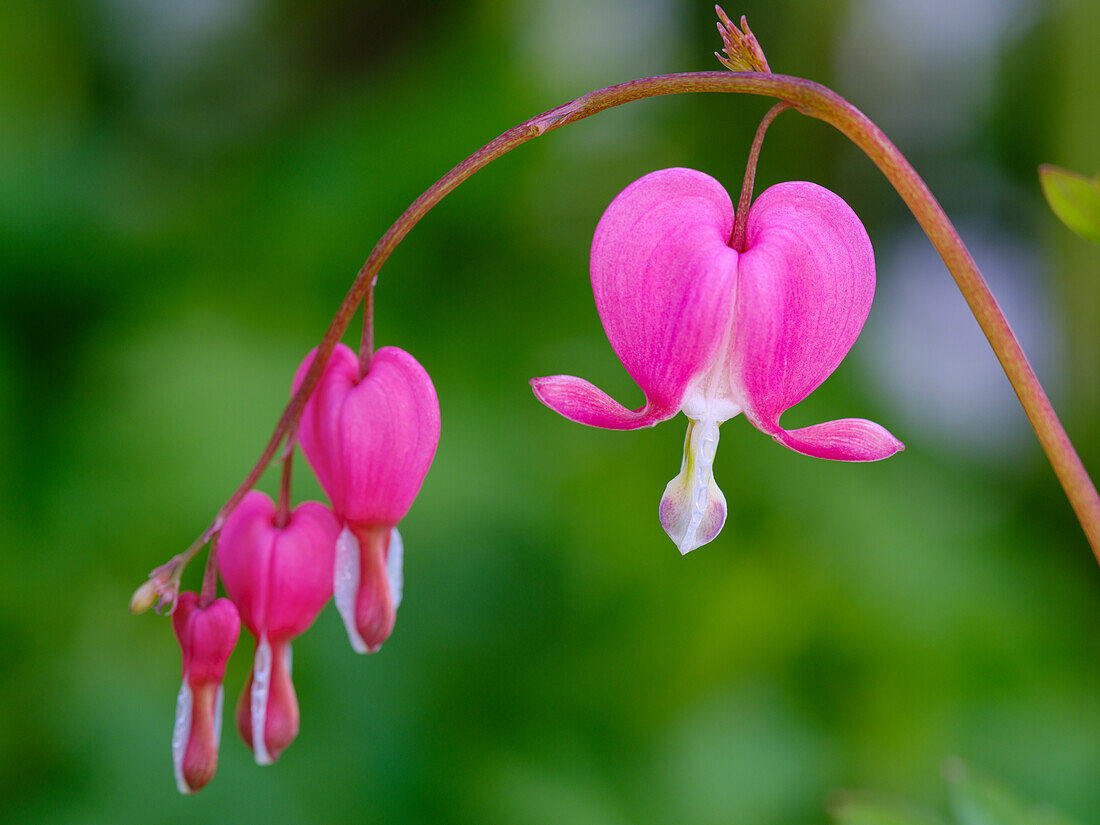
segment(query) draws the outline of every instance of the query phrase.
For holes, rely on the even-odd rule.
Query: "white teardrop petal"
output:
[[[183,774],[183,762],[190,736],[193,701],[193,696],[185,677],[178,694],[172,738],[172,753],[174,774],[178,790],[183,794],[192,794],[192,789],[188,786]]]
[[[343,620],[352,649],[358,653],[368,653],[368,648],[358,631],[355,617],[356,605],[360,583],[360,551],[358,539],[346,525],[339,535],[336,543],[333,584],[336,607]]]
[[[711,420],[700,421],[689,419],[681,471],[666,487],[659,509],[660,520],[666,532],[683,555],[715,538],[725,522],[727,509],[725,497],[713,479],[713,464],[719,436],[719,425]]]
[[[272,653],[266,635],[261,635],[256,648],[250,697],[250,713],[252,728],[252,746],[255,762],[259,765],[270,765],[273,761],[267,750],[265,741],[266,717],[272,671]]]
[[[399,607],[402,599],[403,589],[403,541],[398,529],[392,528],[387,560],[386,561],[386,572],[390,587],[393,604],[395,610]]]

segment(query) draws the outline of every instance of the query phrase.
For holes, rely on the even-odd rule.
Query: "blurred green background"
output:
[[[878,254],[879,288],[868,329],[835,375],[783,420],[788,427],[854,415],[882,422],[909,446],[891,461],[858,467],[788,453],[739,418],[725,425],[715,471],[731,509],[716,542],[681,559],[655,518],[660,492],[679,468],[684,419],[625,435],[572,425],[536,403],[526,383],[532,375],[579,373],[631,406],[642,398],[608,347],[593,306],[586,263],[592,231],[604,207],[629,181],[665,165],[698,167],[737,191],[752,131],[771,101],[741,96],[683,96],[632,103],[531,142],[477,175],[419,224],[383,270],[377,293],[377,342],[409,349],[433,375],[443,412],[443,440],[421,495],[404,523],[407,591],[395,634],[377,656],[353,656],[331,605],[294,648],[302,733],[276,766],[260,769],[227,723],[217,778],[193,799],[175,793],[169,743],[180,662],[168,619],[126,614],[127,599],[148,571],[190,543],[252,465],[277,418],[299,359],[316,343],[372,244],[412,199],[467,154],[513,124],[592,89],[642,75],[718,68],[712,7],[680,0],[452,3],[250,0],[5,0],[0,7],[0,796],[3,823],[239,822],[542,823],[822,823],[831,788],[872,788],[941,806],[940,760],[954,753],[1089,823],[1100,819],[1100,571],[994,359],[928,243],[870,162],[823,124],[787,113],[770,130],[757,185],[807,178],[839,192],[863,218]],[[954,218],[1027,347],[1089,469],[1100,475],[1100,253],[1057,223],[1043,204],[1035,169],[1044,160],[1092,175],[1100,166],[1100,5],[1092,1],[749,0],[729,13],[747,13],[774,70],[824,81],[865,110],[906,152]],[[227,670],[227,704],[235,703],[252,656],[243,637]],[[300,462],[296,499],[322,495]]]

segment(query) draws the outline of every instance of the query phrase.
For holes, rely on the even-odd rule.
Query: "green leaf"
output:
[[[942,818],[930,811],[919,809],[907,803],[877,794],[845,791],[837,794],[830,802],[829,812],[836,825],[943,825]]]
[[[949,790],[950,806],[958,825],[1034,825],[1034,821],[1026,804],[1008,788],[976,773],[961,760],[953,758],[948,760],[943,767]]]
[[[1032,811],[1032,821],[1033,825],[1081,825],[1078,821],[1048,806],[1043,805],[1037,808]]]
[[[1091,178],[1048,164],[1040,165],[1039,173],[1042,190],[1053,212],[1068,227],[1089,241],[1100,243],[1100,175]]]

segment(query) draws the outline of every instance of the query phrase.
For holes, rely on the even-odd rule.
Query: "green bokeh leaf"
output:
[[[1055,809],[1045,806],[1041,806],[1032,811],[1032,821],[1033,825],[1082,825],[1079,821],[1070,817]]]
[[[1088,240],[1100,243],[1100,175],[1091,178],[1048,164],[1039,167],[1040,182],[1045,196],[1053,212],[1067,227]]]
[[[949,789],[950,806],[958,825],[1033,825],[1034,821],[1025,803],[1009,789],[977,773],[959,759],[949,759],[943,768]]]
[[[880,795],[860,792],[844,792],[837,795],[832,801],[829,807],[829,812],[836,825],[943,825],[943,819],[935,813],[915,807],[907,803]]]

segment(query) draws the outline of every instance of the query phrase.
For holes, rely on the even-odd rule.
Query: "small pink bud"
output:
[[[155,606],[157,613],[171,614],[175,611],[179,590],[179,581],[178,577],[182,556],[177,555],[167,563],[153,570],[146,582],[139,586],[132,596],[130,604],[130,613],[140,614]]]
[[[329,508],[315,502],[302,503],[292,512],[285,528],[276,527],[276,509],[269,496],[255,490],[247,494],[226,520],[219,539],[218,562],[225,589],[239,607],[242,621],[257,641],[253,669],[238,706],[237,721],[242,738],[251,747],[258,765],[272,763],[298,734],[299,710],[290,674],[290,640],[306,630],[332,595],[332,571],[339,525]]]
[[[229,599],[221,598],[204,608],[198,606],[199,596],[191,591],[180,594],[173,617],[173,627],[182,651],[182,683],[178,698],[172,741],[173,761],[177,785],[181,793],[193,793],[206,785],[216,772],[224,693],[222,684],[225,666],[239,635],[240,621],[237,609]]]
[[[149,579],[136,589],[131,599],[129,609],[131,614],[141,614],[152,608],[159,598],[159,583],[153,579]]]
[[[375,652],[391,633],[401,596],[403,547],[396,525],[405,515],[419,491],[434,456],[441,431],[438,398],[428,374],[411,355],[395,347],[384,347],[374,354],[367,374],[360,378],[358,357],[348,348],[338,344],[303,414],[297,438],[344,528],[337,543],[333,575],[335,600],[356,652]],[[299,369],[293,385],[297,390],[315,355],[310,352]]]

